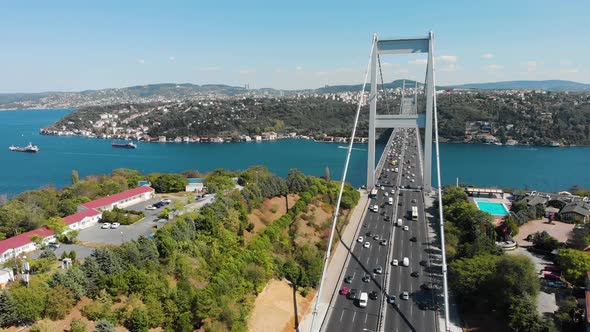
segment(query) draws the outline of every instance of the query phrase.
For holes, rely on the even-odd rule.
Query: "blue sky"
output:
[[[524,79],[564,79],[590,83],[590,49],[589,1],[502,0],[486,1],[309,1],[305,0],[289,1],[228,1],[224,0],[204,1],[149,0],[127,1],[1,0],[0,5],[0,92],[74,91],[167,82],[216,83],[287,89],[314,88],[326,85],[361,83],[367,62],[372,33],[377,32],[381,38],[425,36],[430,29],[435,33],[437,84],[454,84]],[[385,80],[412,78],[424,80],[423,55],[382,57]]]

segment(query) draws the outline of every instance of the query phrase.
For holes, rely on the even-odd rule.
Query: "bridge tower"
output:
[[[375,34],[375,41],[370,63],[370,112],[369,116],[368,155],[367,188],[374,188],[376,175],[375,160],[376,128],[425,128],[423,177],[424,190],[429,192],[432,188],[431,180],[432,162],[433,116],[435,95],[434,64],[434,36],[431,31],[426,38],[393,39],[381,40]],[[378,56],[382,54],[410,54],[412,53],[428,53],[427,60],[425,86],[426,108],[425,113],[421,114],[404,113],[396,115],[378,115],[376,111],[377,107],[377,74]],[[405,102],[402,97],[401,104]]]

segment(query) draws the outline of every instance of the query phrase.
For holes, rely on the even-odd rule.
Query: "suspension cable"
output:
[[[336,226],[339,214],[340,206],[347,174],[354,141],[358,122],[363,102],[365,89],[367,82],[371,64],[371,59],[376,48],[377,34],[374,34],[368,64],[365,73],[364,81],[359,96],[359,100],[356,112],[355,119],[349,144],[342,177],[337,201],[334,213],[328,245],[324,259],[323,265],[323,269],[312,315],[312,319],[310,328],[310,332],[314,332],[314,325],[318,312],[318,308],[326,273]]]
[[[389,114],[391,114],[391,110],[390,109],[387,101],[386,90],[385,91],[383,76],[381,63],[379,53],[377,56],[379,69],[381,81],[382,88],[383,94],[383,98],[385,102],[388,115]]]

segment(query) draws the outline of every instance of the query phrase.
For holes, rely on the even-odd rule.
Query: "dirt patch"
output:
[[[254,224],[254,229],[250,232],[245,231],[244,236],[248,239],[262,231],[270,223],[281,216],[286,213],[285,199],[284,195],[279,197],[275,197],[271,199],[265,199],[260,208],[253,210],[248,216],[249,220]],[[299,195],[288,195],[288,207],[291,208],[295,205],[296,201],[299,199]]]
[[[560,242],[566,242],[568,238],[570,233],[574,229],[574,224],[565,223],[558,221],[553,221],[552,223],[548,223],[548,218],[542,218],[544,219],[531,221],[519,227],[519,234],[514,237],[515,241],[521,246],[529,246],[533,243],[524,240],[528,235],[534,233],[538,231],[547,231],[551,236],[555,238]]]
[[[295,330],[295,312],[296,310],[299,323],[310,309],[314,293],[310,292],[307,297],[303,297],[298,293],[295,294],[295,302],[293,289],[287,281],[271,280],[255,300],[254,307],[248,322],[248,331],[259,332],[274,332],[291,331]]]
[[[306,243],[314,244],[319,242],[321,237],[326,233],[321,231],[329,228],[324,227],[326,224],[331,225],[332,211],[326,211],[322,203],[320,202],[313,202],[308,205],[308,212],[297,217],[296,222],[297,231],[295,239],[295,242],[300,245]]]

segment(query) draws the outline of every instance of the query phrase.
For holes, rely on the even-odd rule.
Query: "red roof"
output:
[[[0,241],[0,254],[4,254],[7,250],[20,247],[27,244],[32,242],[30,237],[34,235],[38,235],[44,238],[54,234],[54,232],[46,227],[41,228],[37,229],[9,238],[5,240]]]
[[[154,189],[148,186],[141,186],[116,194],[98,199],[93,201],[82,204],[80,205],[88,209],[94,209],[106,206],[120,201],[129,198],[142,194],[154,191]]]
[[[589,313],[590,307],[590,291],[586,290],[588,291],[585,291],[586,309],[586,316],[587,323],[590,323],[590,317]]]
[[[88,217],[92,217],[98,215],[102,214],[101,213],[93,209],[89,209],[64,217],[63,220],[67,226],[83,220],[84,218]]]

